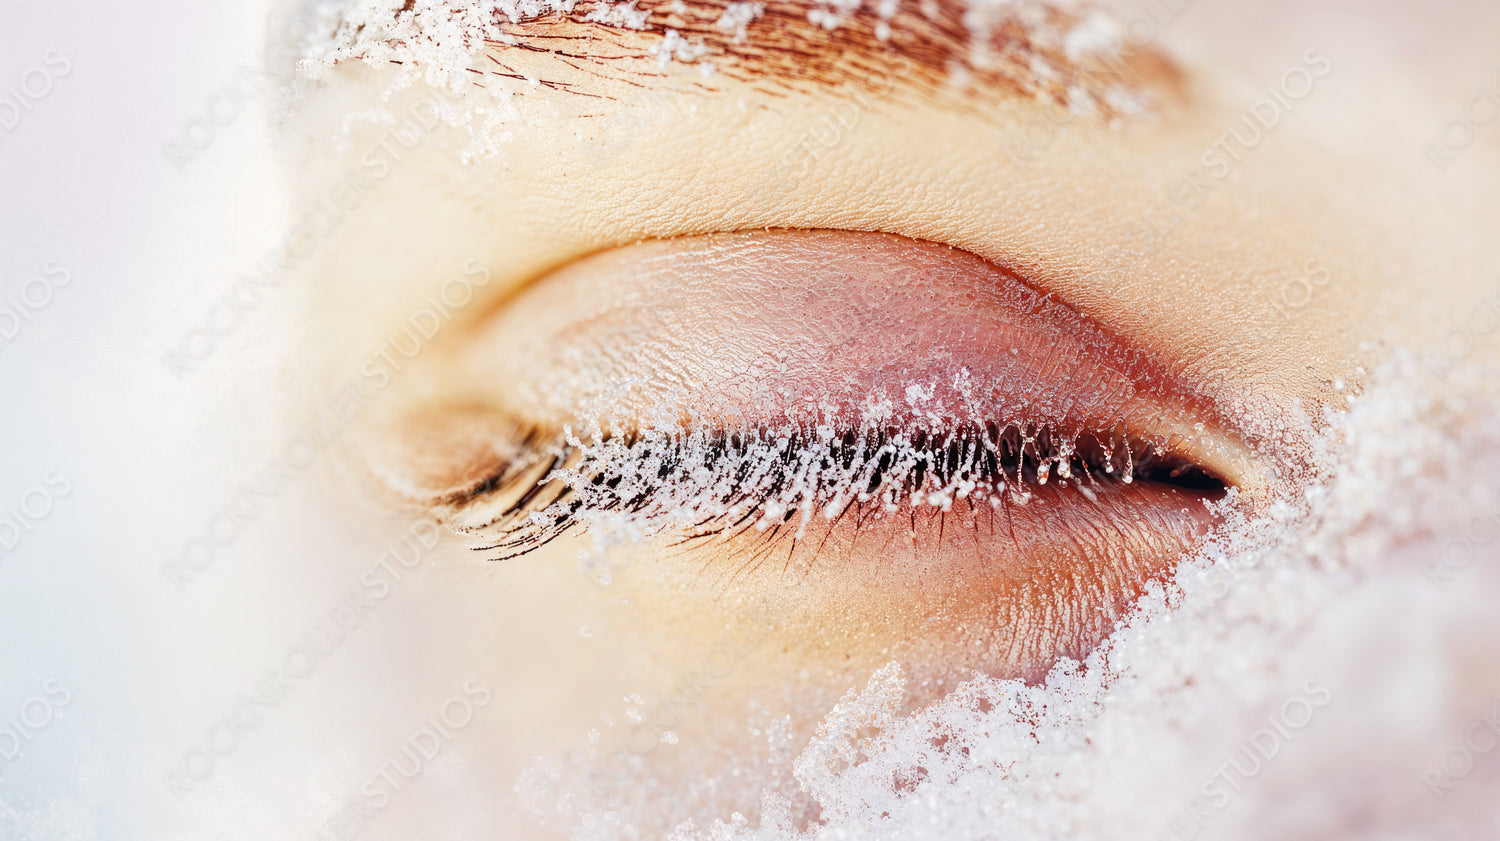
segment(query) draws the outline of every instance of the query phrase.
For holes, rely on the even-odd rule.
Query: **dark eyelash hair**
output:
[[[1222,492],[1222,482],[1163,446],[1136,440],[1121,431],[1059,435],[1045,425],[961,425],[942,433],[874,428],[837,434],[827,426],[741,429],[649,430],[583,441],[569,433],[548,442],[538,433],[527,435],[522,453],[475,487],[447,501],[445,517],[455,530],[492,538],[478,549],[506,559],[525,554],[603,516],[626,516],[659,530],[671,528],[691,538],[727,536],[752,528],[778,528],[819,511],[832,518],[851,505],[872,506],[876,514],[927,504],[945,510],[957,499],[997,506],[1026,501],[1033,489],[1050,481],[1074,487],[1089,497],[1111,484],[1150,481],[1199,491]]]

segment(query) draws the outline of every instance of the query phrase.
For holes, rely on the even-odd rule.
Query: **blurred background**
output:
[[[230,604],[249,614],[258,593],[241,582],[212,582],[194,600],[160,571],[220,501],[226,483],[264,461],[278,373],[266,351],[274,319],[248,319],[211,362],[190,374],[170,368],[164,358],[241,273],[251,273],[283,226],[284,211],[269,152],[268,81],[262,71],[267,3],[200,4],[170,3],[9,3],[0,35],[0,395],[0,689],[0,838],[21,839],[172,837],[169,827],[190,833],[160,776],[171,764],[153,716],[173,688],[212,706],[227,706],[235,690],[191,691],[174,682],[186,674],[244,682],[247,653],[206,637],[203,619]]]

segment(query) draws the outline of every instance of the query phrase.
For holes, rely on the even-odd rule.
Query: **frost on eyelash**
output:
[[[891,423],[891,403],[876,400],[857,427],[847,428],[833,416],[814,424],[663,424],[624,436],[605,436],[597,425],[584,440],[570,431],[545,458],[550,465],[521,504],[507,504],[503,511],[468,499],[444,518],[455,530],[497,538],[483,549],[508,557],[529,551],[575,528],[595,533],[595,546],[587,552],[586,565],[608,568],[607,551],[624,536],[629,542],[667,533],[693,538],[714,537],[742,530],[788,530],[799,541],[815,517],[832,522],[856,505],[864,518],[927,507],[947,512],[960,503],[998,508],[1031,503],[1037,486],[1068,486],[1091,498],[1109,483],[1130,484],[1141,469],[1170,457],[1162,444],[1148,444],[1116,429],[1066,434],[1040,423],[954,423],[913,427]],[[536,477],[531,463],[507,469],[523,483]],[[511,490],[506,500],[526,492],[525,487]],[[490,483],[507,490],[506,476]]]
[[[481,548],[502,559],[524,554],[568,532],[588,532],[594,539],[583,566],[607,571],[612,547],[662,535],[693,541],[733,536],[752,529],[801,541],[814,520],[837,521],[853,508],[861,522],[924,509],[999,510],[1031,504],[1040,486],[1069,488],[1097,503],[1101,491],[1142,478],[1208,491],[1207,501],[1227,490],[1220,480],[1184,456],[1195,433],[1146,433],[1102,417],[1090,422],[1052,420],[1059,408],[1044,399],[999,410],[982,396],[990,390],[964,366],[959,371],[864,394],[860,408],[841,408],[824,394],[817,405],[792,403],[783,408],[799,419],[770,422],[734,416],[684,417],[680,407],[692,401],[671,391],[659,396],[654,409],[630,412],[624,421],[615,412],[638,381],[624,379],[605,391],[574,401],[590,407],[572,416],[595,419],[577,435],[571,426],[550,446],[539,446],[539,430],[527,431],[528,447],[501,447],[512,455],[477,491],[449,501],[439,515],[452,530],[493,540]],[[563,381],[551,381],[550,396],[570,395]]]
[[[1365,392],[1332,420],[1308,467],[1261,511],[1236,511],[1203,549],[1180,565],[1170,584],[1152,586],[1129,619],[1083,663],[1062,661],[1042,686],[976,676],[924,710],[902,714],[905,680],[898,664],[887,664],[835,706],[791,763],[789,786],[756,773],[718,776],[721,785],[744,789],[738,801],[759,806],[758,815],[691,821],[671,811],[671,782],[641,801],[669,811],[662,816],[566,797],[568,773],[585,774],[586,764],[539,762],[515,786],[526,809],[569,826],[576,841],[655,837],[677,841],[968,841],[980,839],[1262,839],[1270,837],[1365,837],[1374,825],[1393,837],[1425,837],[1442,820],[1467,829],[1447,837],[1471,837],[1493,807],[1482,779],[1452,780],[1447,799],[1433,796],[1422,781],[1495,701],[1477,652],[1493,652],[1493,641],[1467,648],[1458,641],[1497,630],[1491,600],[1500,580],[1500,377],[1489,363],[1435,377],[1413,359],[1402,356],[1373,376]],[[1450,705],[1461,689],[1478,700],[1460,709]],[[1467,562],[1452,558],[1455,543],[1470,547]],[[1433,733],[1451,733],[1445,744],[1432,745]]]

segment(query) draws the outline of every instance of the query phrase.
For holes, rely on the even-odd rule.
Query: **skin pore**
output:
[[[638,242],[760,230],[873,232],[960,249],[1005,271],[1161,367],[1192,396],[1171,419],[1200,427],[1185,446],[1252,505],[1294,474],[1326,408],[1334,410],[1392,347],[1433,348],[1475,303],[1494,298],[1496,269],[1482,232],[1500,229],[1496,131],[1443,173],[1421,155],[1421,145],[1493,70],[1473,31],[1498,31],[1491,10],[1359,5],[1366,32],[1287,6],[1219,4],[1151,25],[1161,33],[1104,70],[1020,24],[996,27],[991,56],[967,48],[962,7],[942,2],[904,5],[889,22],[867,7],[835,31],[808,20],[803,5],[775,4],[743,28],[717,26],[724,4],[642,3],[647,31],[587,22],[592,7],[500,27],[513,42],[490,44],[471,62],[476,79],[460,96],[504,113],[494,151],[467,161],[471,129],[437,124],[411,146],[390,143],[387,127],[355,124],[341,152],[330,143],[350,114],[379,101],[402,68],[342,60],[286,126],[301,195],[323,197],[375,153],[383,174],[321,245],[309,270],[313,394],[348,379],[451,279],[482,266],[484,282],[401,373],[348,443],[378,492],[428,508],[495,475],[507,426],[490,409],[512,403],[528,359],[479,341],[520,304],[536,308],[511,331],[545,345],[576,330],[572,301],[525,298],[587,258],[628,252]],[[591,794],[608,804],[677,803],[662,821],[756,811],[753,784],[788,785],[786,757],[744,723],[789,719],[785,745],[801,746],[827,708],[891,659],[911,674],[909,705],[942,695],[974,668],[1038,680],[1059,653],[1080,656],[1110,628],[1107,620],[1065,643],[1036,643],[1081,596],[1039,571],[1011,589],[1044,589],[991,601],[999,586],[975,570],[922,570],[926,589],[883,588],[812,561],[738,575],[707,551],[651,542],[617,548],[607,587],[577,560],[584,540],[561,539],[503,564],[455,563],[442,572],[452,600],[484,608],[452,628],[455,658],[480,662],[506,686],[495,746],[497,784],[506,787],[536,754],[626,757]],[[588,741],[602,710],[632,693],[691,702],[647,704],[650,729],[606,728],[605,745]],[[715,70],[659,58],[668,26],[704,45]],[[435,93],[419,81],[385,101],[394,115],[418,114]],[[1039,625],[1022,659],[973,655],[1009,645]],[[1112,620],[1130,601],[1118,595],[1086,603]],[[1393,57],[1380,47],[1400,29],[1412,53]],[[1076,25],[1087,16],[1042,8],[1043,20]],[[535,373],[540,394],[562,375],[549,366]],[[1467,53],[1431,57],[1462,34]],[[477,363],[508,353],[505,376]],[[1149,570],[1114,590],[1133,595]]]

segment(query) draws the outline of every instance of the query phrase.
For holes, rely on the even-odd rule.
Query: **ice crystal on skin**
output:
[[[659,68],[665,69],[675,61],[690,64],[696,62],[709,52],[709,48],[700,41],[685,38],[677,30],[668,28],[662,41],[651,48],[653,53],[657,58]]]
[[[821,0],[807,11],[807,18],[809,22],[826,30],[833,30],[837,29],[856,11],[863,5],[863,0]]]
[[[1116,54],[1122,50],[1123,33],[1119,23],[1112,17],[1095,10],[1073,27],[1064,37],[1064,52],[1071,61],[1081,61],[1091,56]]]
[[[745,43],[748,26],[764,14],[765,4],[761,2],[731,2],[725,7],[724,11],[715,23],[715,29],[731,34],[735,43]]]
[[[300,73],[318,79],[339,63],[355,60],[375,66],[398,62],[422,74],[428,83],[438,87],[449,88],[488,41],[501,41],[497,13],[515,21],[564,8],[550,3],[508,0],[480,3],[435,1],[408,4],[401,0],[349,0],[334,12],[332,4],[323,7],[314,24],[324,28],[310,33],[307,39],[312,51],[299,66]]]
[[[851,689],[825,718],[811,743],[794,761],[794,775],[804,790],[819,802],[832,801],[839,787],[841,775],[864,759],[867,746],[859,738],[860,731],[865,729],[886,730],[896,725],[896,712],[905,695],[905,683],[899,665],[892,663],[882,667],[874,673],[863,690]]]
[[[627,29],[642,31],[646,29],[648,14],[643,10],[636,7],[635,2],[630,2],[601,4],[584,19],[589,21],[602,23]]]

